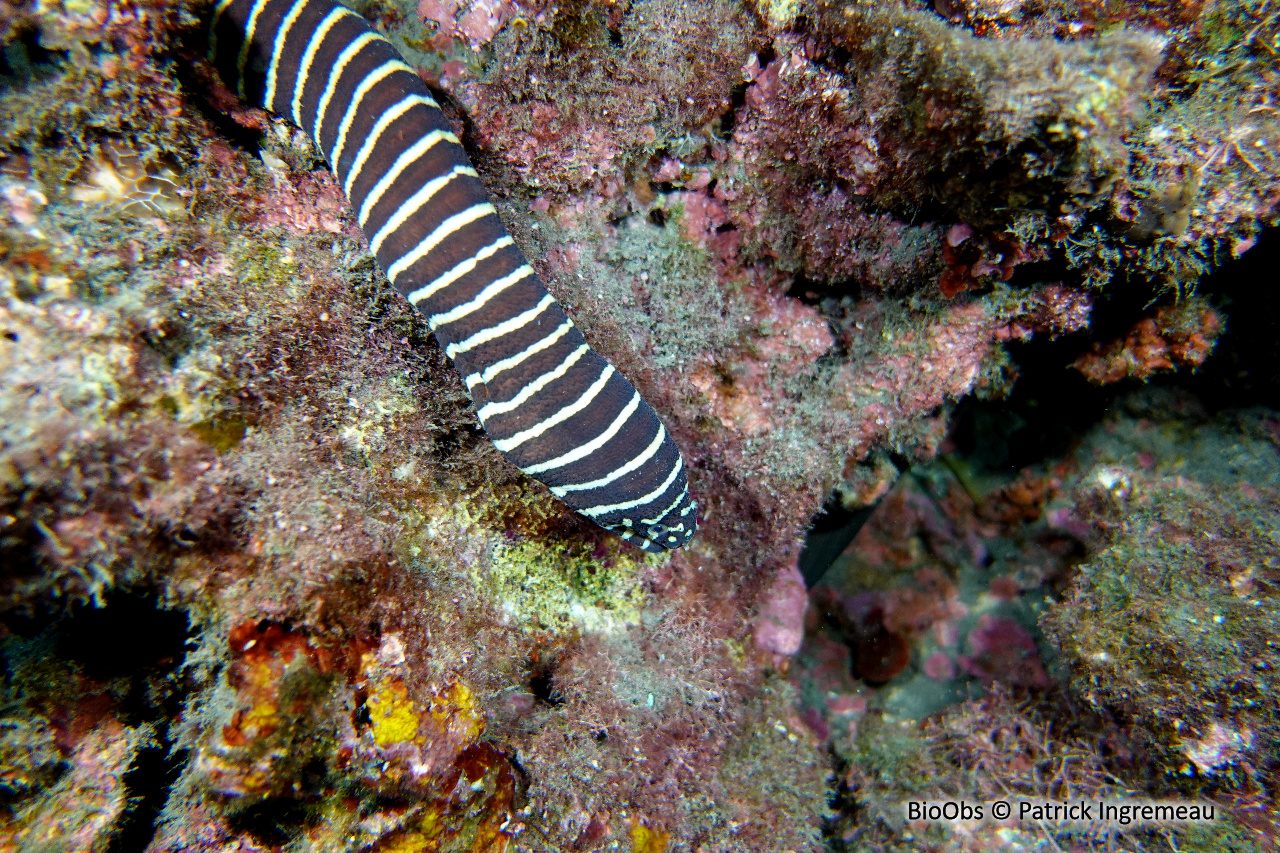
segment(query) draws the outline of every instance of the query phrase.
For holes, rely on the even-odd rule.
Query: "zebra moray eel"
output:
[[[623,376],[591,347],[544,286],[504,228],[462,146],[422,80],[363,18],[334,0],[216,0],[211,21],[211,56],[224,80],[244,98],[304,128],[324,154],[348,198],[376,258],[394,287],[422,312],[471,393],[480,420],[495,446],[513,463],[583,515],[649,552],[685,545],[697,528],[696,502],[691,500],[681,454],[653,410]]]

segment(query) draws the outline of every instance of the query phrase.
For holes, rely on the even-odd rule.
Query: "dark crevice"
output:
[[[827,308],[833,308],[846,298],[856,302],[863,298],[865,288],[859,280],[852,278],[823,281],[810,278],[802,274],[796,274],[787,291],[787,295],[821,311]]]
[[[745,106],[746,94],[751,82],[745,81],[734,86],[730,94],[730,106],[718,121],[718,135],[725,140],[730,139],[737,122],[738,113]],[[777,56],[771,45],[764,45],[756,54],[760,68],[764,69]]]
[[[971,395],[960,401],[952,418],[951,435],[958,454],[989,470],[1014,474],[1024,468],[1067,454],[1078,437],[1098,423],[1119,397],[1138,387],[1137,379],[1104,386],[1091,385],[1071,364],[1090,350],[1095,342],[1106,342],[1124,337],[1135,323],[1151,312],[1156,291],[1149,283],[1134,281],[1117,284],[1095,295],[1088,329],[1053,338],[1042,333],[1026,341],[1011,341],[1003,345],[1017,371],[1017,379],[1008,397],[983,401]],[[1039,282],[1065,271],[1045,261]],[[1024,278],[1016,274],[1010,282],[1023,286],[1035,283],[1029,270]],[[1168,377],[1176,382],[1191,375],[1184,371]]]
[[[1226,318],[1226,328],[1213,352],[1201,368],[1194,373],[1160,378],[1161,382],[1182,382],[1210,411],[1258,405],[1280,410],[1280,364],[1277,360],[1277,342],[1280,338],[1280,301],[1276,297],[1276,269],[1280,267],[1280,228],[1269,228],[1259,235],[1256,245],[1240,258],[1225,264],[1200,282],[1198,292],[1220,309]]]
[[[875,505],[855,510],[846,509],[842,504],[839,494],[833,493],[815,517],[807,534],[804,548],[799,559],[799,568],[807,586],[811,588],[818,582],[838,556],[847,548],[874,512]]]
[[[787,295],[807,305],[814,307],[828,324],[834,344],[814,362],[817,369],[836,368],[844,364],[849,357],[852,338],[843,331],[848,328],[850,314],[865,296],[863,285],[857,279],[845,279],[828,282],[819,282],[797,273],[788,289]]]
[[[952,418],[951,437],[959,455],[981,461],[982,467],[1012,474],[1046,459],[1066,454],[1078,436],[1102,419],[1118,394],[1112,387],[1093,386],[1068,365],[1086,351],[1091,341],[1086,333],[1078,333],[1054,340],[1042,335],[1029,341],[1005,345],[1020,374],[1009,397],[1001,400],[981,400],[970,395],[960,402]]]
[[[186,751],[176,750],[168,734],[168,723],[177,717],[188,688],[180,673],[191,632],[186,611],[165,609],[154,595],[117,590],[107,595],[101,605],[79,603],[65,610],[28,615],[6,614],[2,624],[10,639],[3,647],[4,665],[11,677],[22,660],[34,654],[66,678],[66,685],[57,688],[80,700],[82,706],[113,717],[126,725],[150,727],[157,741],[144,744],[121,779],[129,805],[119,819],[106,853],[142,853],[152,841],[159,817],[188,757]]]
[[[1042,260],[1023,263],[1014,267],[1012,275],[1006,283],[1011,289],[1024,290],[1049,282],[1078,282],[1079,274],[1067,265],[1065,257],[1060,253],[1054,253],[1053,257]]]
[[[1143,385],[1139,380],[1125,380],[1102,386],[1092,385],[1071,364],[1095,345],[1123,338],[1138,321],[1154,312],[1153,302],[1166,303],[1174,299],[1171,293],[1161,294],[1152,284],[1134,276],[1095,294],[1089,329],[1053,339],[1042,334],[1025,341],[1003,344],[1019,375],[1008,397],[986,401],[970,395],[959,402],[952,417],[950,436],[955,452],[976,469],[1007,476],[1070,453],[1077,442],[1104,418],[1118,400]],[[1280,265],[1280,228],[1264,231],[1251,251],[1201,280],[1196,291],[1225,314],[1226,330],[1206,362],[1195,372],[1185,369],[1157,374],[1146,385],[1180,389],[1196,395],[1209,411],[1260,405],[1280,409],[1280,374],[1275,357],[1275,341],[1280,338],[1280,303],[1274,299],[1273,270]],[[852,539],[871,510],[845,511],[834,494],[814,520],[801,559],[801,571],[812,585]],[[843,299],[856,298],[857,283],[849,283],[842,293],[797,277],[789,293],[826,311],[838,309]],[[1045,262],[1020,271],[1010,283],[1021,287],[1066,276],[1058,262]],[[901,471],[908,461],[893,459]]]
[[[213,127],[218,137],[255,158],[259,156],[264,135],[262,131],[246,127],[232,119],[230,115],[213,105],[214,92],[221,83],[213,66],[202,58],[207,50],[207,32],[202,26],[191,30],[185,34],[186,38],[178,47],[172,68],[180,87],[191,96],[185,100],[192,107]]]
[[[229,817],[228,821],[234,832],[248,834],[259,843],[272,848],[281,848],[288,844],[301,828],[313,823],[316,817],[304,802],[279,798],[271,798],[253,805]]]
[[[329,777],[329,769],[325,756],[316,756],[303,765],[299,773],[298,787],[300,791],[313,793],[318,796],[322,795]]]
[[[143,749],[138,753],[133,765],[123,778],[123,784],[129,796],[130,808],[123,816],[116,834],[106,849],[106,853],[141,853],[147,849],[155,835],[158,819],[173,785],[180,775],[187,757],[187,751],[171,752],[171,743],[165,738],[160,745]]]
[[[553,707],[557,707],[564,704],[564,696],[554,681],[554,668],[550,665],[540,664],[535,666],[530,674],[528,684],[530,692],[538,702]]]
[[[960,402],[953,417],[951,437],[959,453],[993,471],[1012,472],[1070,452],[1072,443],[1101,420],[1118,399],[1143,385],[1139,380],[1125,380],[1102,386],[1093,385],[1069,365],[1098,342],[1105,343],[1123,338],[1138,321],[1154,312],[1152,301],[1171,302],[1174,294],[1159,295],[1152,286],[1136,280],[1114,285],[1096,296],[1089,329],[1052,340],[1047,335],[1004,345],[1020,375],[1007,399],[984,401],[970,396]],[[1254,249],[1200,281],[1197,291],[1226,316],[1226,331],[1205,363],[1196,371],[1184,369],[1156,374],[1146,385],[1180,389],[1196,395],[1209,411],[1260,405],[1280,408],[1280,375],[1275,366],[1275,342],[1280,336],[1280,308],[1273,297],[1273,271],[1280,262],[1280,229],[1264,231]]]
[[[538,674],[530,677],[529,682],[529,687],[532,694],[537,700],[553,707],[558,707],[564,703],[564,699],[560,692],[555,686],[553,678],[550,674]]]
[[[44,78],[54,73],[68,54],[64,51],[51,51],[40,45],[39,32],[33,28],[20,31],[0,47],[0,91],[22,85],[32,80]]]
[[[372,725],[372,717],[368,708],[367,699],[362,699],[353,711],[352,717],[354,726],[359,730],[364,729]]]
[[[117,593],[108,597],[103,608],[83,603],[72,608],[70,616],[56,627],[58,655],[80,664],[89,676],[101,680],[140,674],[172,671],[184,658],[189,634],[188,616],[185,611],[162,609],[155,598],[136,594]]]
[[[848,49],[840,45],[831,45],[823,56],[815,60],[816,64],[840,73],[846,73],[853,55]]]
[[[952,423],[952,437],[958,452],[991,469],[1010,473],[1069,452],[1074,441],[1101,420],[1117,399],[1142,386],[1140,380],[1124,380],[1105,386],[1092,385],[1070,365],[1096,343],[1106,343],[1124,338],[1138,321],[1154,312],[1153,302],[1170,303],[1174,294],[1159,292],[1151,284],[1136,278],[1113,285],[1095,296],[1089,329],[1053,340],[1041,334],[1026,342],[1012,342],[1004,345],[1020,375],[1006,399],[983,401],[969,396],[958,404]],[[1251,251],[1201,280],[1196,291],[1226,315],[1226,330],[1208,360],[1196,371],[1184,369],[1156,374],[1146,385],[1180,389],[1194,394],[1210,411],[1259,405],[1280,408],[1280,374],[1274,367],[1275,342],[1280,336],[1280,309],[1273,297],[1272,271],[1280,261],[1280,230],[1264,232]]]
[[[730,99],[730,105],[727,111],[720,117],[718,135],[724,139],[731,139],[736,124],[738,111],[745,105],[746,92],[751,83],[745,81],[733,87]]]

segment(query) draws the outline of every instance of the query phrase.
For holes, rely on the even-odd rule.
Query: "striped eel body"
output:
[[[513,463],[583,515],[649,552],[679,547],[692,537],[698,522],[680,453],[655,413],[624,377],[592,348],[543,285],[504,228],[461,145],[422,80],[363,18],[333,0],[217,0],[212,17],[211,55],[224,80],[244,98],[305,129],[323,153],[346,194],[376,258],[395,288],[421,311],[462,377],[492,443]]]

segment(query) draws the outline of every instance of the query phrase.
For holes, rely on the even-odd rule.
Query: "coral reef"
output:
[[[1121,139],[1131,126],[1142,92],[1160,59],[1161,40],[1143,32],[1120,30],[1092,42],[988,41],[954,30],[932,15],[887,4],[859,3],[816,8],[812,24],[816,38],[778,40],[778,58],[755,82],[746,113],[735,129],[735,140],[750,148],[736,204],[753,227],[749,240],[777,249],[797,242],[767,222],[770,214],[803,223],[837,198],[846,206],[901,209],[927,197],[943,204],[959,221],[973,225],[1010,227],[1003,210],[1044,209],[1053,197],[1086,198],[1104,192],[1126,156]],[[825,267],[831,260],[822,254],[803,265],[807,272]],[[759,199],[760,186],[781,194],[779,199]],[[890,243],[854,234],[860,246]],[[779,201],[799,198],[803,207],[789,208]],[[819,135],[805,132],[820,123],[830,129]],[[847,219],[829,208],[821,219]],[[837,261],[835,275],[850,275]],[[831,187],[827,199],[814,187]]]
[[[1278,732],[1270,679],[1277,665],[1276,650],[1280,627],[1267,601],[1275,585],[1277,495],[1273,485],[1247,481],[1204,482],[1121,466],[1103,466],[1084,480],[1075,513],[1106,539],[1106,545],[1081,568],[1066,598],[1046,616],[1045,629],[1072,665],[1075,690],[1099,706],[1117,709],[1133,722],[1135,730],[1158,742],[1169,768],[1210,779],[1225,774],[1224,787],[1272,797]],[[1262,463],[1274,473],[1275,449],[1263,444],[1271,458]],[[1251,448],[1237,444],[1239,454],[1248,455]]]
[[[1123,398],[1104,422],[1079,439],[1072,453],[1011,476],[984,467],[982,451],[963,453],[950,441],[946,457],[901,479],[812,594],[808,631],[792,672],[812,725],[824,732],[844,761],[843,802],[833,828],[850,849],[897,849],[907,832],[923,831],[931,844],[964,844],[968,850],[1000,847],[977,828],[905,827],[896,806],[902,799],[992,799],[982,786],[1044,798],[1062,798],[1055,790],[1092,790],[1103,796],[1196,796],[1214,801],[1231,817],[1208,836],[1180,832],[1176,845],[1250,844],[1274,837],[1274,707],[1269,683],[1278,631],[1265,600],[1274,584],[1275,489],[1280,477],[1272,411],[1242,410],[1211,417],[1186,393],[1152,388]],[[982,763],[951,751],[946,732],[984,744]],[[1086,840],[1057,829],[1052,836],[1065,848]],[[1029,743],[1044,751],[1041,758],[1012,757]],[[1128,838],[1142,849],[1164,849],[1157,841]],[[1046,761],[1054,771],[1020,775]],[[1062,776],[1073,763],[1081,778]]]
[[[506,463],[482,436],[465,392],[421,320],[390,294],[319,155],[297,130],[235,100],[202,60],[205,4],[71,0],[0,7],[0,646],[5,708],[0,724],[0,836],[7,847],[82,850],[674,851],[940,849],[958,836],[905,826],[889,805],[912,793],[1195,793],[1234,810],[1213,838],[1178,835],[1179,850],[1249,843],[1268,829],[1275,719],[1231,684],[1264,693],[1269,579],[1275,418],[1213,421],[1184,399],[1137,398],[1066,456],[1012,476],[988,477],[956,445],[948,424],[962,398],[1002,399],[1016,387],[1027,342],[1074,341],[1082,373],[1117,383],[1198,366],[1235,327],[1231,305],[1188,295],[1200,273],[1247,249],[1276,217],[1277,10],[1266,3],[1006,2],[598,2],[371,0],[356,3],[439,91],[518,243],[587,336],[658,408],[685,455],[704,526],[686,551],[649,558],[586,523]],[[806,597],[798,567],[805,531],[824,504],[852,511],[880,507],[821,587]],[[1032,830],[989,827],[962,843],[975,850],[1039,844]],[[1089,339],[1093,311],[1167,292],[1158,309],[1131,312]],[[1135,594],[1141,615],[1115,594],[1115,573],[1132,567]],[[1194,617],[1206,629],[1167,645],[1170,620]],[[1143,642],[1199,661],[1171,673]]]
[[[848,849],[985,850],[1011,849],[1043,843],[1044,833],[1023,827],[1013,829],[990,823],[955,831],[945,826],[907,824],[900,804],[907,799],[987,802],[1020,794],[1032,798],[1079,796],[1087,798],[1123,795],[1111,778],[1112,764],[1089,718],[1071,721],[1050,703],[1017,699],[999,689],[981,699],[963,703],[919,725],[905,725],[872,716],[850,725],[840,739],[842,816],[832,829],[839,843]],[[1104,735],[1121,744],[1123,735],[1112,726]],[[1080,849],[1061,836],[1061,849]]]
[[[1218,312],[1197,300],[1189,300],[1158,309],[1153,316],[1139,321],[1122,340],[1095,344],[1091,350],[1071,364],[1092,383],[1101,385],[1127,378],[1146,379],[1161,370],[1168,370],[1178,367],[1198,367],[1208,356],[1222,330],[1222,319]]]

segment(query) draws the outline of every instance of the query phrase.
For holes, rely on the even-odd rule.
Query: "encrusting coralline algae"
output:
[[[1276,218],[1280,11],[1262,0],[1204,3],[731,3],[355,2],[440,95],[517,243],[589,339],[657,408],[684,455],[703,526],[685,551],[646,556],[586,522],[505,462],[479,430],[470,402],[425,324],[385,285],[338,187],[301,131],[237,100],[204,63],[206,2],[33,1],[0,7],[0,556],[6,703],[0,723],[0,838],[15,849],[496,851],[938,849],[886,819],[888,805],[935,779],[981,778],[1037,795],[1036,769],[1081,754],[1066,778],[1093,793],[1130,785],[1163,796],[1183,781],[1233,809],[1232,841],[1247,850],[1276,794],[1264,771],[1275,723],[1260,710],[1205,703],[1213,671],[1175,679],[1164,699],[1121,686],[1063,639],[1063,667],[1040,661],[1043,640],[1015,604],[965,628],[962,648],[932,634],[966,598],[960,558],[886,589],[878,622],[854,606],[822,645],[807,609],[796,564],[807,525],[833,492],[852,510],[888,492],[902,466],[955,456],[946,436],[955,402],[971,394],[998,399],[1017,378],[1013,342],[1081,333],[1094,307],[1138,290],[1156,300],[1080,356],[1079,371],[1102,382],[1203,363],[1232,308],[1177,299],[1206,271],[1247,250]],[[1272,486],[1187,485],[1159,466],[1127,474],[1139,499],[1019,480],[971,512],[958,485],[948,505],[967,539],[953,544],[936,528],[931,548],[976,548],[995,524],[1004,539],[1047,502],[1074,557],[1091,567],[1044,621],[1050,636],[1106,635],[1116,618],[1106,567],[1139,557],[1154,584],[1159,561],[1138,547],[1151,530],[1183,529],[1219,512],[1265,518]],[[988,691],[913,728],[866,704],[902,649],[884,633],[913,637],[911,676]],[[1275,585],[1265,545],[1246,524],[1222,553],[1263,549],[1252,568],[1221,568],[1240,609]],[[886,512],[927,521],[936,510],[906,482],[886,500]],[[831,663],[855,634],[872,647],[863,680]],[[1007,603],[1053,580],[1026,568],[990,594]],[[1156,764],[1098,756],[1098,732]],[[1159,664],[1137,653],[1108,665],[1154,679]],[[1018,679],[1001,679],[1000,649],[1016,649]],[[1057,730],[1063,707],[1089,707],[1076,728]],[[835,691],[815,715],[813,683]],[[971,849],[1005,849],[994,831]],[[1218,607],[1188,593],[1182,610]],[[1028,533],[1027,551],[1059,547]]]

